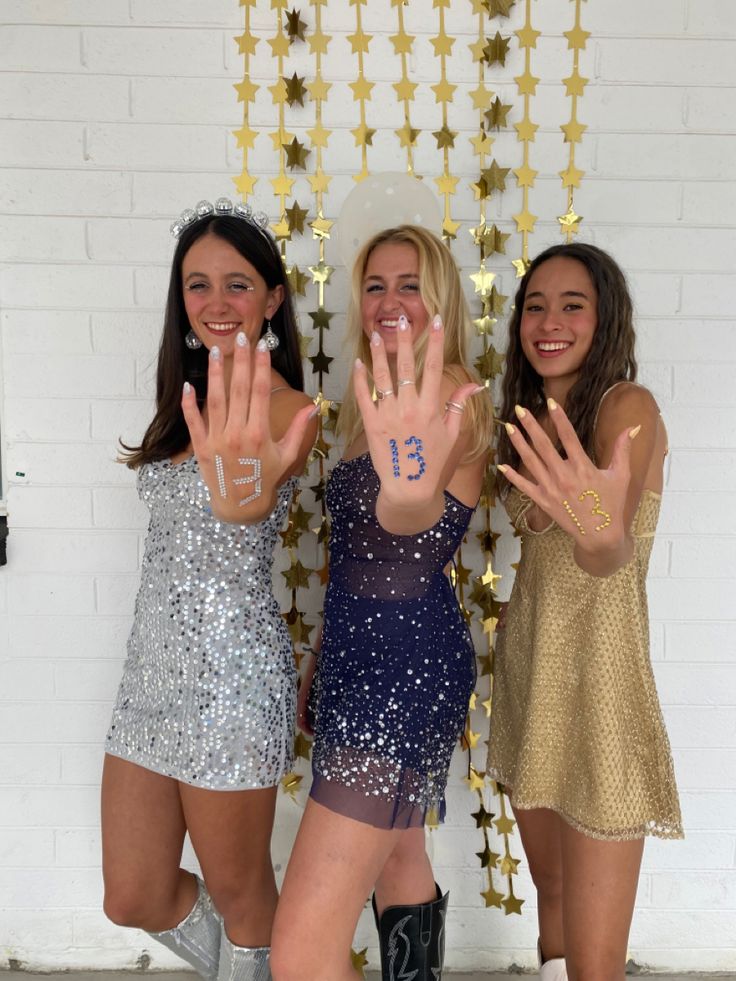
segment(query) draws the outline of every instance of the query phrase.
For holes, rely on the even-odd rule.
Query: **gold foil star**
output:
[[[304,99],[307,93],[304,83],[304,77],[300,77],[295,73],[289,78],[283,78],[286,88],[286,99],[289,105],[293,106],[296,101],[302,107],[304,104]]]
[[[519,258],[512,261],[512,265],[516,271],[516,279],[521,278],[524,276],[530,265],[530,259]]]
[[[328,139],[332,131],[324,128],[320,120],[316,124],[313,128],[306,130],[306,134],[310,140],[313,147],[317,147],[326,148],[328,144]]]
[[[446,124],[441,127],[441,129],[432,133],[437,142],[437,149],[454,148],[454,140],[457,135],[457,133],[449,129]]]
[[[512,833],[514,827],[515,821],[504,814],[496,819],[493,822],[497,830],[500,835],[507,835]]]
[[[401,101],[409,101],[413,100],[415,91],[417,87],[418,83],[411,82],[407,79],[402,79],[401,81],[393,84],[397,97]]]
[[[523,28],[514,32],[519,39],[519,44],[520,48],[536,48],[536,42],[541,33],[541,32],[533,29],[529,23]]]
[[[502,901],[502,902],[506,915],[515,914],[521,914],[521,908],[525,900],[517,898],[512,894]]]
[[[294,183],[294,179],[287,177],[284,173],[275,178],[270,179],[275,197],[276,196],[285,197],[291,195],[291,189]]]
[[[242,102],[246,103],[255,101],[258,86],[251,82],[249,76],[246,76],[242,82],[233,86],[238,93],[238,102]]]
[[[500,864],[499,869],[502,875],[511,875],[518,874],[518,866],[520,860],[512,858],[510,855],[505,855]]]
[[[407,34],[403,30],[398,33],[389,37],[394,47],[394,51],[395,55],[410,54],[415,37]]]
[[[291,589],[308,588],[309,582],[309,576],[313,570],[306,568],[299,559],[292,563],[288,570],[280,572],[285,579],[287,588]]]
[[[302,209],[299,205],[297,201],[294,201],[291,207],[284,211],[288,220],[288,226],[291,233],[295,232],[302,235],[304,231],[304,223],[308,213],[308,209]]]
[[[517,226],[517,232],[521,233],[524,232],[530,233],[534,231],[534,227],[537,219],[537,216],[528,211],[524,211],[512,216]]]
[[[374,83],[368,81],[364,78],[360,78],[354,82],[348,84],[353,92],[354,101],[367,100],[371,100],[371,93]]]
[[[269,134],[272,141],[273,151],[280,154],[283,143],[287,143],[294,138],[294,134],[289,132],[282,128],[281,128]]]
[[[450,84],[445,78],[438,83],[430,87],[435,94],[436,99],[436,103],[450,102],[452,101],[454,92],[457,87],[458,86]]]
[[[468,777],[464,778],[466,782],[471,790],[482,790],[484,785],[485,772],[480,773],[472,766],[470,766]]]
[[[568,166],[566,170],[559,172],[559,175],[562,179],[563,187],[580,187],[580,181],[585,172],[575,167],[574,163],[571,162]]]
[[[534,185],[534,181],[538,173],[538,171],[532,168],[528,164],[524,164],[522,167],[518,168],[513,171],[517,179],[518,186],[523,187],[531,187]]]
[[[496,891],[491,883],[487,891],[483,891],[479,894],[484,898],[486,908],[493,907],[500,909],[503,898],[503,893]]]
[[[351,132],[355,139],[355,146],[368,146],[372,145],[372,139],[375,134],[376,130],[368,127],[365,123],[361,123],[359,126],[351,130]]]
[[[317,54],[322,55],[327,53],[327,48],[329,43],[332,39],[331,35],[324,34],[322,31],[315,31],[306,38],[312,55]]]
[[[331,87],[331,83],[325,83],[319,74],[312,83],[307,83],[305,87],[309,92],[312,99],[316,101],[324,101],[328,96],[329,91]]]
[[[489,226],[483,221],[475,228],[469,230],[474,239],[474,243],[482,248],[484,259],[497,252],[505,255],[505,244],[510,235],[507,233],[502,233],[495,224]]]
[[[253,193],[254,187],[258,179],[247,173],[244,173],[233,179],[234,184],[242,198],[246,198]]]
[[[477,136],[470,138],[470,143],[474,146],[474,155],[484,155],[489,153],[493,144],[493,140],[485,131],[481,130]]]
[[[567,97],[577,96],[582,97],[584,93],[584,89],[589,80],[579,75],[576,68],[569,77],[562,79],[563,83],[565,84]]]
[[[443,195],[452,194],[456,194],[456,187],[460,177],[456,177],[449,175],[443,175],[434,179],[436,185],[439,193]]]
[[[571,206],[566,214],[557,217],[557,219],[561,226],[562,230],[570,234],[578,233],[579,229],[579,223],[583,220],[582,216],[576,214],[573,207]]]
[[[286,20],[284,27],[289,37],[292,41],[299,40],[304,41],[307,24],[300,19],[300,11],[292,8],[292,11],[286,14]]]
[[[334,271],[334,267],[327,265],[322,261],[315,266],[308,267],[311,274],[313,284],[325,284],[329,282],[331,276]]]
[[[327,191],[332,178],[328,175],[320,168],[318,168],[315,174],[307,176],[312,192],[316,194],[319,193],[323,193]]]
[[[474,109],[485,109],[490,103],[491,91],[486,88],[481,82],[478,87],[468,93],[472,100]]]
[[[284,150],[286,154],[286,166],[290,169],[298,168],[299,169],[306,170],[306,160],[311,151],[308,149],[294,137],[290,144],[282,144]]]
[[[515,0],[484,0],[484,5],[488,11],[488,13],[491,18],[500,16],[508,18],[510,15],[510,8],[515,5]]]
[[[272,230],[277,241],[285,241],[291,239],[291,232],[288,223],[283,215],[282,216],[278,223],[272,224]]]
[[[368,53],[370,41],[372,40],[372,35],[367,34],[360,30],[346,37],[351,44],[352,54],[363,53]]]
[[[417,129],[412,128],[408,122],[400,129],[394,131],[400,140],[400,146],[405,147],[414,146],[417,138],[421,131]]]
[[[452,47],[455,41],[455,38],[449,36],[444,33],[429,39],[434,49],[434,54],[436,58],[443,56],[450,56],[452,52]]]
[[[584,49],[586,45],[587,40],[590,36],[590,32],[584,31],[579,25],[568,31],[564,32],[564,36],[568,39],[568,50],[573,49]]]
[[[484,48],[486,43],[485,39],[481,37],[473,43],[468,45],[468,47],[472,54],[474,62],[481,62],[484,58]]]
[[[283,78],[279,78],[274,84],[267,87],[270,92],[271,92],[273,104],[282,104],[287,101],[288,92],[285,80]]]
[[[272,57],[284,57],[288,55],[290,42],[288,36],[282,33],[278,33],[274,38],[268,39],[268,43],[272,50]]]
[[[308,278],[299,268],[296,264],[286,267],[287,279],[292,292],[301,295],[306,295],[306,287],[308,282]]]
[[[234,39],[238,44],[239,53],[245,55],[253,55],[255,52],[255,48],[259,40],[259,38],[250,32],[244,32],[243,34],[235,37]]]
[[[238,148],[245,149],[252,149],[254,145],[256,136],[256,131],[247,125],[245,125],[238,130],[233,131],[233,134],[236,138]]]
[[[363,968],[369,963],[366,954],[367,948],[363,948],[362,950],[356,952],[355,950],[351,949],[351,960],[353,968],[364,978],[365,976]]]
[[[503,104],[497,96],[488,110],[484,114],[485,119],[488,126],[498,129],[507,125],[506,118],[512,107],[510,104]]]
[[[321,239],[330,238],[329,232],[334,222],[326,219],[325,218],[320,210],[316,219],[309,223],[312,230],[314,239]]]
[[[533,142],[535,139],[535,135],[539,125],[532,123],[530,119],[526,118],[520,122],[513,125],[518,135],[518,140],[522,142]]]
[[[302,758],[309,761],[310,755],[311,741],[307,739],[305,735],[300,730],[295,737],[294,746],[294,754],[296,758]]]
[[[581,141],[583,132],[587,129],[587,125],[581,123],[572,118],[568,124],[560,126],[560,128],[565,135],[564,143],[576,143]]]
[[[302,776],[291,771],[282,778],[281,783],[283,791],[288,794],[294,799],[300,784],[303,778]]]
[[[536,91],[536,87],[540,79],[532,75],[530,71],[527,70],[521,75],[514,78],[520,94],[523,95],[535,95]]]
[[[505,67],[505,60],[510,44],[510,38],[505,38],[497,31],[495,36],[491,39],[487,39],[487,42],[483,49],[484,59],[489,66],[498,63]]]
[[[454,221],[449,215],[444,218],[442,228],[442,234],[444,239],[455,239],[456,235],[461,223],[458,221]]]

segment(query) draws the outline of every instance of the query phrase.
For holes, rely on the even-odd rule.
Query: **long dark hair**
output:
[[[258,271],[270,291],[280,284],[283,288],[283,300],[271,321],[271,329],[279,339],[279,346],[271,355],[272,364],[292,388],[303,391],[304,383],[296,318],[283,261],[274,240],[254,224],[240,218],[212,215],[194,222],[182,232],[173,257],[162,336],[159,348],[157,368],[156,412],[139,446],[128,446],[120,440],[124,452],[121,458],[131,468],[170,457],[182,451],[189,444],[189,435],[180,404],[183,385],[187,380],[195,387],[198,403],[202,406],[207,394],[208,351],[206,347],[191,351],[184,343],[190,327],[183,296],[182,269],[183,259],[194,243],[205,235],[214,235],[230,244]]]
[[[513,419],[515,404],[526,406],[537,417],[547,411],[542,377],[531,367],[522,349],[520,337],[520,329],[527,289],[533,273],[545,262],[556,257],[576,260],[586,268],[597,293],[597,324],[590,349],[580,369],[579,377],[568,393],[564,408],[586,452],[594,458],[595,421],[598,408],[605,391],[617,382],[625,380],[634,381],[637,373],[632,302],[623,272],[611,256],[591,244],[577,242],[553,246],[540,253],[531,263],[517,290],[514,308],[510,323],[502,393],[501,420]],[[519,457],[502,427],[499,438],[498,462],[518,467]]]

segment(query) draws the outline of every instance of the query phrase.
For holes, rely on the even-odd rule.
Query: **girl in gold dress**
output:
[[[499,449],[499,468],[508,483],[504,504],[522,540],[522,555],[506,614],[506,627],[498,633],[488,770],[510,796],[537,892],[542,976],[547,979],[622,979],[645,835],[683,837],[670,750],[650,665],[645,580],[659,511],[668,438],[652,393],[637,384],[631,301],[622,272],[610,256],[590,244],[576,243],[551,247],[534,260],[518,288],[510,330],[502,414],[506,424]]]

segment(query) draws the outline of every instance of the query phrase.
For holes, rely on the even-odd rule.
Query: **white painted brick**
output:
[[[8,660],[0,661],[0,691],[5,692],[7,697],[23,699],[32,697],[39,698],[51,697],[53,693],[53,666],[47,663],[23,660],[14,651]]]
[[[682,313],[688,316],[722,316],[723,292],[728,285],[723,276],[715,275],[692,274],[683,278]]]
[[[3,792],[0,807],[0,827],[99,827],[99,787],[89,788],[58,787],[53,785],[46,787],[7,788]]]
[[[157,266],[147,266],[135,270],[135,293],[136,301],[140,306],[159,309],[164,301],[167,293],[170,271],[169,267]]]
[[[580,118],[587,123],[589,133],[618,131],[626,133],[676,130],[681,127],[683,115],[684,89],[672,86],[622,85],[618,83],[612,84],[599,84],[588,86],[583,100],[579,102]],[[569,102],[566,98],[564,86],[558,88],[563,108],[560,112],[552,114],[535,99],[534,118],[544,119],[563,118],[569,115]]]
[[[669,271],[679,269],[684,272],[703,270],[713,271],[734,269],[734,255],[736,251],[736,229],[700,229],[699,236],[700,248],[694,253],[691,247],[693,233],[691,228],[661,226],[648,226],[643,228],[628,226],[617,226],[602,229],[595,239],[607,250],[620,257],[631,268]]]
[[[708,538],[690,538],[673,542],[670,573],[674,577],[691,578],[696,570],[698,575],[704,579],[715,578],[727,579],[736,577],[736,539],[731,538],[712,537]]]
[[[77,615],[82,614],[91,614],[95,612],[94,580],[91,576],[72,575],[67,572],[63,575],[45,575],[35,572],[31,575],[14,573],[9,584],[9,600],[14,615],[63,614]]]
[[[90,248],[90,258],[106,262],[127,261],[134,255],[136,262],[160,262],[171,220],[152,221],[116,218],[90,220],[88,224]]]
[[[702,706],[733,706],[736,701],[736,664],[713,664],[702,662],[698,664],[696,673],[690,665],[680,663],[662,662],[656,665],[657,684],[663,705],[685,705],[693,703]],[[696,682],[696,689],[694,694],[693,687]],[[695,683],[694,674],[698,677]]]
[[[65,260],[82,261],[87,258],[84,223],[77,219],[17,216],[4,216],[4,235],[0,243],[0,261],[60,261]]]
[[[639,371],[637,380],[641,384],[650,389],[661,408],[671,401],[672,395],[673,379],[672,367],[665,363],[643,362],[638,363]]]
[[[723,909],[736,909],[736,876],[723,873],[707,872],[678,872],[671,873],[655,873],[651,874],[654,904],[662,908],[690,909],[717,904]]]
[[[713,533],[712,515],[716,513],[720,515],[723,508],[723,496],[716,494],[684,493],[669,490],[664,496],[659,525],[659,533],[676,535],[691,534],[708,536]],[[736,521],[725,515],[721,531],[726,535],[736,534]],[[673,428],[668,430],[672,434]]]
[[[87,439],[90,432],[90,412],[89,405],[84,399],[58,399],[21,398],[15,397],[7,399],[3,431],[6,440],[23,442],[33,440],[49,441],[60,440],[67,442]]]
[[[694,662],[705,660],[715,663],[719,662],[730,663],[733,659],[733,652],[736,647],[736,620],[719,622],[695,621],[688,617],[689,610],[679,612],[686,619],[667,623],[665,627],[666,659],[672,661]]]
[[[29,182],[27,169],[16,170],[9,168],[0,171],[0,193],[2,197],[4,210],[9,213],[26,213],[47,215],[126,214],[130,213],[132,176],[124,173],[63,170],[33,170],[33,180]]]
[[[98,739],[88,745],[77,744],[65,745],[60,748],[61,758],[61,784],[91,787],[99,787],[102,779],[102,771],[105,754],[105,735],[109,726],[112,710],[111,706],[103,720],[104,724]],[[122,672],[122,663],[118,668],[118,674]]]
[[[732,37],[736,36],[736,11],[731,4],[724,4],[719,0],[691,0],[688,6],[687,27],[688,34],[693,36],[702,35],[719,38]]]
[[[97,533],[90,535],[75,533],[64,534],[52,532],[14,531],[12,541],[14,571],[21,572],[81,573],[92,572],[131,572],[138,569],[138,535],[122,533]]]
[[[70,120],[85,121],[92,118],[114,121],[128,119],[130,115],[129,81],[125,78],[99,75],[45,74],[22,70],[17,74],[6,72],[0,102],[0,114],[6,118]]]
[[[21,397],[28,394],[28,379],[33,377],[34,383],[46,397],[73,396],[82,392],[88,397],[102,396],[107,397],[132,394],[134,387],[134,363],[132,358],[116,357],[101,355],[66,357],[59,356],[42,358],[38,356],[20,354],[7,357],[6,397]]]
[[[92,402],[91,411],[92,437],[97,440],[103,440],[116,447],[121,438],[129,445],[133,445],[142,438],[153,417],[156,405],[149,399],[121,400],[106,399]],[[148,369],[148,362],[143,363]]]
[[[114,698],[120,680],[121,666],[119,658],[114,657],[110,659],[81,661],[70,660],[57,662],[54,669],[55,685],[55,695],[58,700],[65,700],[70,704],[76,701],[83,702],[105,700],[110,701]],[[129,622],[126,631],[126,636],[129,631]],[[119,654],[125,654],[122,648]]]
[[[83,126],[79,123],[72,123],[41,121],[30,122],[23,120],[1,120],[0,125],[0,167],[80,167],[84,158],[84,137]]]
[[[736,790],[736,751],[723,749],[715,751],[700,748],[696,750],[679,750],[676,755],[676,769],[679,784],[683,789],[694,790]],[[732,835],[732,847],[736,847],[736,835]],[[709,867],[718,867],[716,864]]]
[[[95,526],[101,528],[115,528],[145,531],[148,525],[150,515],[148,509],[140,500],[134,489],[130,488],[103,488],[93,491],[93,500],[94,522]]]
[[[729,116],[727,110],[727,105],[730,100],[722,88],[707,89],[703,88],[693,88],[687,93],[685,118],[688,129],[698,132],[727,132],[729,127]]]
[[[219,125],[228,129],[235,129],[242,125],[242,104],[237,103],[237,95],[233,90],[233,80],[226,77],[208,78],[137,78],[132,81],[132,119],[141,122],[157,122],[190,124],[195,120]],[[255,122],[251,116],[251,126]]]
[[[600,54],[598,65],[601,79],[608,81],[670,84],[675,77],[680,84],[695,85],[725,85],[734,84],[728,61],[729,42],[678,38],[658,39],[656,57],[652,57],[652,44],[648,39],[627,37],[618,39],[608,38],[598,40],[596,44]]]
[[[101,904],[102,898],[102,884],[97,870],[92,871],[83,869],[43,870],[20,870],[6,869],[0,883],[0,901],[3,905],[24,909],[34,909],[37,904],[37,897],[43,894],[46,905],[63,909],[70,909]]]
[[[51,745],[29,745],[25,737],[25,733],[17,733],[24,740],[16,745],[9,742],[0,747],[0,782],[6,786],[31,785],[43,786],[58,782],[60,774],[60,761],[58,747]],[[4,665],[0,665],[0,678],[5,676]],[[13,690],[13,694],[20,696],[20,692]],[[9,692],[4,686],[3,691]]]
[[[716,790],[690,791],[681,789],[680,798],[684,825],[688,832],[716,830],[717,831],[729,831],[734,827],[736,814],[736,791]]]
[[[167,26],[172,23],[200,27],[211,26],[223,30],[242,30],[244,23],[242,11],[234,10],[229,0],[211,0],[204,6],[196,0],[159,0],[153,5],[145,0],[130,0],[130,18],[137,25],[152,25]],[[304,10],[301,19],[308,19],[311,12]]]
[[[55,832],[55,866],[62,868],[99,868],[101,849],[101,837],[98,829],[68,829]]]
[[[97,312],[92,315],[92,332],[94,351],[103,354],[128,354],[135,352],[139,360],[156,358],[162,329],[163,313],[142,311],[133,313],[118,311],[114,312]]]
[[[49,829],[7,829],[0,836],[0,861],[4,868],[43,868],[52,865],[54,860],[54,835]]]
[[[696,706],[668,706],[663,710],[671,745],[676,749],[693,749],[699,746],[707,746],[713,749],[723,747],[736,749],[736,713],[732,707]],[[733,700],[736,701],[736,692]]]
[[[179,29],[168,22],[159,29],[141,29],[134,27],[87,28],[83,31],[84,63],[88,70],[97,73],[175,76],[180,73],[190,74],[192,66],[196,66],[196,73],[208,77],[223,73],[223,32],[217,31]]]
[[[686,450],[675,447],[671,453],[667,486],[673,491],[694,491],[705,487],[714,492],[731,492],[736,484],[736,452],[709,450]]]
[[[98,613],[105,615],[133,615],[134,603],[141,577],[137,575],[101,575],[96,577],[95,584],[96,609]]]
[[[131,482],[129,471],[115,460],[115,448],[109,444],[60,444],[14,443],[8,449],[8,472],[12,475],[17,470],[23,471],[30,481],[40,484],[66,486],[80,486],[88,487],[92,484],[126,484]]]
[[[733,945],[733,919],[734,915],[732,910],[723,911],[695,912],[691,910],[679,911],[670,910],[668,915],[661,911],[654,912],[647,910],[641,910],[632,923],[630,946],[649,946],[663,941],[667,937],[687,936],[688,945],[694,948],[719,946],[726,947]]]
[[[32,71],[45,72],[76,71],[81,67],[81,33],[78,28],[70,26],[58,26],[52,27],[17,24],[5,24],[0,42],[0,60],[5,71]]]
[[[69,947],[73,943],[72,911],[54,911],[38,910],[16,910],[3,926],[4,947],[11,951],[15,948],[30,950],[57,946],[61,948]]]
[[[708,226],[726,224],[736,224],[736,185],[719,182],[694,181],[685,183],[683,187],[683,201],[682,206],[683,220],[695,224],[703,224]]]
[[[633,153],[631,138],[627,136],[603,134],[597,137],[597,170],[603,167],[607,176],[618,178],[673,178],[730,180],[733,176],[732,165],[736,137],[720,135],[689,135],[685,140],[678,134],[636,134],[637,152]]]
[[[674,369],[674,400],[690,404],[709,405],[731,405],[733,398],[732,389],[736,363],[723,362],[718,364],[677,364]]]
[[[19,726],[25,727],[28,742],[48,743],[53,742],[60,745],[66,742],[88,742],[100,738],[106,731],[109,721],[110,709],[106,703],[48,702],[10,704],[3,712],[0,721],[0,736],[5,742],[13,738],[13,732],[17,734]]]
[[[695,360],[702,364],[719,361],[725,352],[729,352],[733,341],[733,331],[730,324],[716,321],[687,319],[677,320],[673,319],[665,320],[648,319],[637,322],[637,352],[640,358],[648,360],[663,360],[669,363],[689,362]]]
[[[83,310],[96,307],[106,309],[133,306],[133,275],[130,269],[108,266],[34,265],[27,264],[0,269],[0,286],[6,307],[44,307]]]
[[[48,487],[16,486],[9,487],[7,498],[8,502],[9,525],[11,529],[24,528],[51,528],[63,530],[71,528],[92,528],[92,496],[89,490],[78,488],[73,489],[67,488],[61,494],[57,488]]]
[[[642,871],[669,870],[693,871],[723,868],[728,866],[734,843],[734,835],[727,833],[717,833],[690,831],[683,840],[665,840],[653,837],[647,840],[642,862]]]
[[[642,317],[666,317],[677,312],[679,304],[681,278],[674,274],[631,272],[628,277],[629,286],[631,293],[637,318]],[[641,326],[638,333],[641,334]]]
[[[158,169],[175,168],[180,160],[185,158],[189,167],[216,169],[226,165],[226,136],[219,127],[204,125],[188,125],[120,123],[95,123],[88,126],[87,157],[95,166],[125,167],[131,169]]]
[[[732,407],[719,409],[715,421],[713,409],[694,407],[680,407],[672,405],[667,412],[667,425],[672,445],[690,448],[698,447],[718,449],[731,449],[733,445],[733,435],[736,424],[736,410]]]
[[[124,650],[130,628],[130,619],[121,617],[61,617],[57,616],[25,617],[11,617],[10,626],[10,640],[15,656],[22,657],[91,658],[119,657]]]
[[[623,35],[622,24],[636,25],[635,33],[637,37],[652,35],[656,38],[671,35],[678,36],[682,34],[685,23],[686,0],[648,0],[644,6],[636,0],[617,0],[615,14],[610,8],[593,5],[582,11],[582,23],[585,29],[591,31],[594,38]],[[533,13],[533,21],[536,28],[550,33],[568,29],[572,24],[571,11],[564,10],[561,14],[560,8],[553,4],[539,6]],[[505,33],[506,21],[501,21]]]
[[[611,180],[592,174],[582,182],[585,194],[585,218],[599,231],[601,223],[625,224],[629,222],[646,223],[660,223],[673,222],[678,219],[680,206],[680,185],[674,181],[653,182],[640,180],[633,182]],[[628,257],[621,256],[622,262]]]

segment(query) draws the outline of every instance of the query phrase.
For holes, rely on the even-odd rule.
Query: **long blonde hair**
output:
[[[364,275],[370,256],[377,247],[386,244],[410,244],[418,254],[419,290],[430,321],[438,313],[444,323],[444,374],[459,385],[480,379],[468,360],[467,350],[471,329],[471,319],[462,288],[458,269],[448,249],[435,235],[418,226],[401,225],[376,234],[363,246],[354,263],[351,281],[351,297],[347,315],[346,341],[353,346],[353,359],[360,358],[367,367],[369,384],[373,384],[369,339],[363,330],[361,308]],[[470,446],[463,462],[475,459],[488,450],[493,424],[493,414],[490,398],[479,396],[467,400],[463,426],[472,434]],[[363,424],[351,381],[348,386],[337,422],[337,431],[347,447],[363,433]],[[416,373],[418,388],[421,384],[427,347],[427,333],[425,330],[415,341]]]

